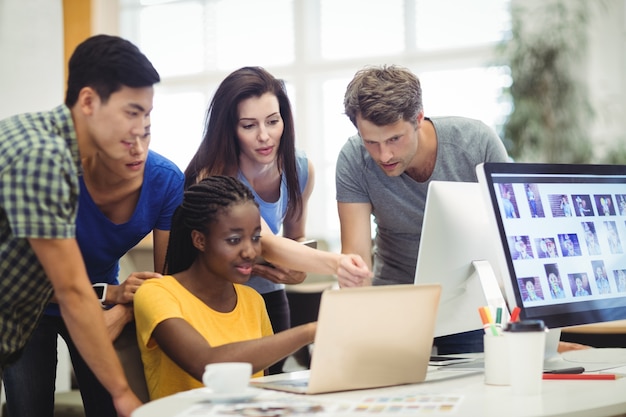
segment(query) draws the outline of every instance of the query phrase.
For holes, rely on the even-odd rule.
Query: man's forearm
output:
[[[91,293],[72,292],[68,294],[61,294],[57,291],[57,296],[62,316],[72,339],[85,361],[96,376],[113,397],[123,395],[126,390],[130,390],[121,365],[112,345],[110,336],[105,325],[102,309],[91,288],[87,286]]]
[[[115,341],[126,325],[133,320],[133,309],[131,305],[122,305],[118,304],[107,310],[104,310],[104,321],[111,341]]]
[[[74,239],[29,239],[31,246],[36,254],[53,286],[62,315],[72,339],[84,359],[99,380],[112,396],[115,403],[138,404],[140,403],[131,391],[118,358],[114,350],[105,326],[102,310],[88,277],[78,245]],[[57,261],[63,259],[62,263]]]

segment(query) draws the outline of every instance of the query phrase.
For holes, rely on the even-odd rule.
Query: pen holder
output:
[[[510,384],[510,371],[508,339],[504,336],[498,335],[484,334],[484,380],[486,385],[499,385],[501,386]]]

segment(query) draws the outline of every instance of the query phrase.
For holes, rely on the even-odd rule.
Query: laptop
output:
[[[433,341],[434,328],[441,289],[440,284],[404,284],[327,290],[322,293],[318,318],[318,325],[313,347],[310,370],[298,373],[302,378],[296,378],[288,373],[252,380],[250,386],[304,394],[313,394],[388,386],[421,382],[425,380]]]

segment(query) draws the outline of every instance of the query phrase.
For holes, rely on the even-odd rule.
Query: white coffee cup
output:
[[[252,364],[244,362],[224,362],[222,363],[214,363],[206,365],[202,380],[205,386],[215,393],[222,394],[234,394],[246,392],[252,372]]]
[[[510,385],[510,376],[509,367],[510,369],[509,356],[508,340],[505,336],[499,335],[484,334],[484,376],[485,384],[492,385]]]
[[[539,320],[527,320],[518,322],[510,323],[504,331],[504,335],[508,340],[508,344],[510,363],[510,382],[512,391],[514,395],[538,395],[541,393],[544,356],[546,332],[546,328],[543,321]]]

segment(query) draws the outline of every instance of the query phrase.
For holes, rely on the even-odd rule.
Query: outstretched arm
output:
[[[75,239],[29,239],[29,243],[37,256],[53,286],[60,308],[62,316],[73,340],[86,362],[99,380],[111,395],[115,406],[120,416],[129,417],[132,411],[142,404],[131,390],[105,327],[102,310],[87,275],[79,247]]]
[[[180,367],[201,382],[205,366],[210,363],[225,362],[247,362],[253,365],[253,374],[267,368],[274,363],[313,342],[317,324],[309,323],[286,330],[273,335],[251,340],[233,343],[212,347],[201,334],[194,329],[188,322],[180,318],[170,318],[158,324],[151,335],[164,352],[169,357]]]
[[[342,253],[354,253],[359,255],[365,262],[371,271],[372,266],[371,217],[372,206],[368,203],[338,203],[338,210],[341,227],[341,233]],[[339,281],[340,286],[347,287],[371,285],[371,280],[356,280],[347,278]]]
[[[295,270],[326,274],[337,274],[340,283],[352,281],[361,282],[370,280],[371,274],[367,264],[359,255],[351,254],[340,254],[314,249],[283,237],[276,236],[263,227],[262,236],[262,255],[270,262]]]

